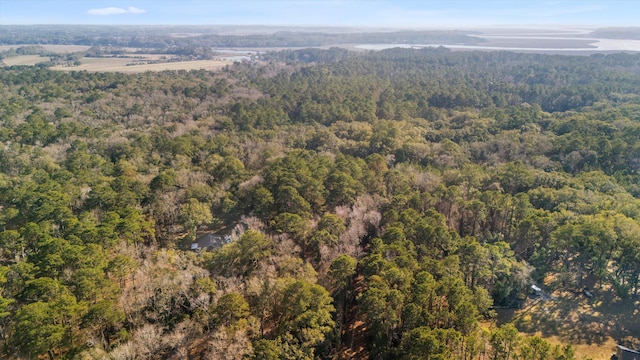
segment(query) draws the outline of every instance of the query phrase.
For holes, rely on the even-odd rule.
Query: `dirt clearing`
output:
[[[521,332],[530,335],[538,335],[552,344],[572,344],[576,350],[578,359],[589,357],[595,360],[608,359],[615,350],[616,344],[621,344],[636,347],[640,344],[640,301],[636,299],[619,299],[610,291],[596,292],[594,298],[588,298],[581,293],[563,292],[555,292],[556,300],[529,299],[523,308],[514,312],[510,311],[500,312],[498,322],[512,321]]]

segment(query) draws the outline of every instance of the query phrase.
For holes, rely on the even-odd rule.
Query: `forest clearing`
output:
[[[498,310],[497,323],[513,322],[520,332],[532,336],[539,336],[552,344],[570,343],[574,345],[578,358],[608,359],[619,343],[633,343],[635,334],[640,333],[640,323],[636,320],[640,310],[640,301],[636,298],[619,299],[611,290],[597,291],[593,298],[588,298],[584,294],[567,291],[557,291],[553,293],[554,300],[546,300],[538,298],[529,298],[521,309]]]

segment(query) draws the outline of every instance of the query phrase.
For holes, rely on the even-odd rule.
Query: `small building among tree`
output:
[[[640,360],[640,351],[631,349],[621,345],[617,345],[616,359],[619,360]]]
[[[217,234],[211,233],[207,233],[197,238],[195,242],[191,244],[190,250],[195,251],[211,251],[221,247],[225,244],[231,242],[231,237],[228,235],[224,236]]]

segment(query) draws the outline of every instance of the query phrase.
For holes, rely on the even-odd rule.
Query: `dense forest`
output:
[[[221,359],[577,359],[572,344],[552,345],[538,336],[521,336],[512,324],[491,325],[497,308],[522,306],[533,284],[579,292],[587,286],[614,292],[619,299],[637,296],[640,276],[640,55],[620,54],[583,57],[487,52],[453,52],[442,49],[397,49],[357,54],[338,49],[288,51],[268,54],[263,61],[234,65],[220,72],[172,71],[139,74],[58,72],[36,67],[0,67],[0,350],[6,358]],[[190,250],[190,245],[210,233],[227,239],[212,249]]]
[[[195,49],[209,49],[213,47],[303,47],[361,43],[394,43],[398,44],[427,43],[475,44],[485,41],[477,37],[469,36],[474,31],[466,32],[450,30],[446,31],[376,31],[358,29],[340,28],[312,28],[265,26],[121,26],[60,25],[0,25],[0,44],[41,44],[106,46],[162,49],[161,52]]]

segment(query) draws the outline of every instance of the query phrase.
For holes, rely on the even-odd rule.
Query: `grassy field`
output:
[[[233,61],[227,60],[205,60],[183,61],[156,63],[149,64],[146,62],[172,59],[175,56],[167,54],[130,54],[115,58],[82,58],[80,66],[64,66],[62,65],[51,67],[52,70],[69,71],[108,72],[137,73],[149,71],[180,70],[194,70],[198,69],[213,70],[217,70],[233,63]],[[33,65],[50,60],[46,57],[41,57],[37,55],[12,56],[2,60],[0,66],[29,65]],[[78,45],[40,45],[48,51],[59,53],[64,53],[85,51],[90,47]],[[23,44],[19,45],[4,45],[0,46],[0,51],[4,51],[23,46],[28,46],[28,44]],[[129,51],[136,51],[137,49],[130,48]]]
[[[9,57],[2,60],[2,63],[7,66],[22,65],[34,65],[38,63],[43,62],[49,61],[49,57],[42,57],[38,55],[24,55],[20,56]]]
[[[179,70],[193,70],[197,69],[216,70],[233,63],[231,61],[215,60],[207,60],[185,61],[150,64],[138,64],[142,60],[131,58],[83,58],[81,66],[70,66],[72,67],[56,66],[51,68],[52,70],[71,71],[108,72],[136,73],[150,71]],[[158,57],[162,55],[154,55]],[[145,58],[150,60],[152,58]]]
[[[557,300],[529,299],[524,308],[516,311],[500,311],[498,322],[512,321],[522,333],[530,335],[538,335],[552,344],[572,344],[576,349],[578,359],[590,358],[594,360],[609,359],[618,343],[628,345],[637,346],[640,340],[640,302],[636,299],[628,299],[622,300],[614,296],[611,291],[596,293],[590,300],[583,295],[568,292],[556,293]]]

